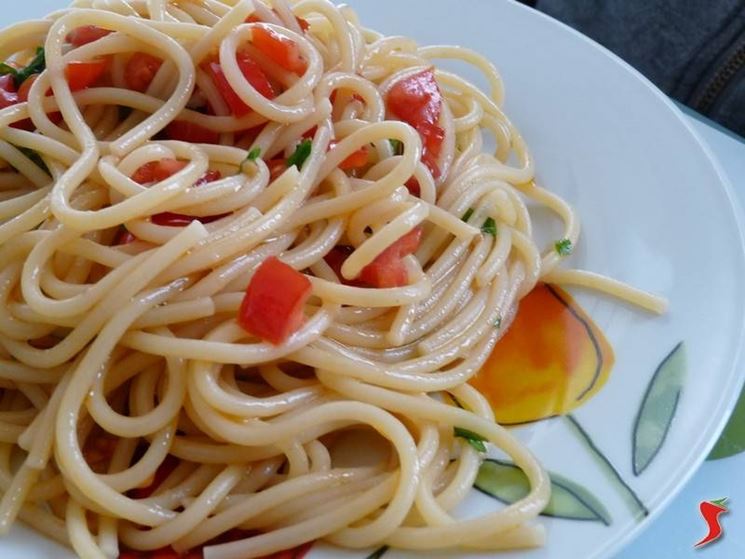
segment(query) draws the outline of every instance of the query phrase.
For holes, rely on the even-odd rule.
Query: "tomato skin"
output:
[[[20,102],[13,77],[8,74],[6,75],[0,76],[0,110],[14,105]]]
[[[423,150],[422,161],[428,168],[435,179],[440,179],[441,173],[437,162],[441,154],[441,150],[445,135],[444,129],[435,124],[426,123],[422,123],[417,129],[422,139],[423,145]]]
[[[75,47],[78,47],[95,41],[113,32],[111,30],[107,30],[94,25],[86,25],[74,29],[67,35],[66,40]]]
[[[184,168],[188,163],[173,159],[165,158],[158,161],[152,161],[145,164],[136,170],[131,177],[134,181],[141,185],[149,183],[163,181]]]
[[[443,99],[432,68],[429,68],[399,81],[391,88],[387,98],[389,108],[394,115],[416,128],[423,123],[436,124],[439,120],[441,115]]]
[[[220,134],[200,125],[186,121],[181,121],[177,120],[170,123],[165,130],[165,134],[169,139],[193,143],[218,144],[220,140]]]
[[[253,29],[253,45],[281,67],[298,75],[303,75],[307,70],[308,65],[302,55],[299,47],[295,41],[277,33],[273,29],[262,26],[258,26]]]
[[[132,233],[123,226],[121,226],[114,239],[113,244],[115,246],[121,246],[129,244],[136,241],[137,239]]]
[[[73,92],[85,89],[95,84],[106,72],[109,66],[109,58],[98,58],[88,61],[73,61],[69,63],[65,69],[65,75],[70,88]]]
[[[343,285],[358,287],[366,287],[365,283],[356,279],[348,280],[344,278],[341,272],[341,268],[346,260],[354,251],[353,247],[345,245],[337,245],[323,258],[335,273],[337,277]]]
[[[137,52],[131,56],[126,65],[125,69],[124,78],[128,88],[135,91],[144,92],[148,89],[155,76],[163,63],[162,59],[143,52]]]
[[[368,147],[364,146],[354,152],[339,164],[339,169],[344,170],[352,170],[364,167],[369,163],[369,152]],[[334,149],[339,142],[331,141],[329,145],[329,150]]]
[[[442,176],[437,162],[440,156],[445,134],[444,129],[438,125],[442,112],[443,98],[434,74],[434,70],[430,68],[401,80],[392,86],[387,101],[389,110],[398,118],[414,127],[422,138],[423,150],[422,160],[436,180]]]
[[[359,287],[390,288],[408,285],[408,272],[403,261],[404,257],[414,253],[420,246],[422,234],[422,227],[417,227],[396,241],[364,268],[358,277],[351,280],[345,279],[340,272],[343,264],[355,248],[343,245],[336,246],[323,258],[344,285]]]
[[[391,245],[362,270],[359,280],[373,287],[384,288],[402,287],[408,284],[408,273],[402,258],[413,253],[420,247],[422,233],[422,227],[416,227]]]
[[[205,67],[222,97],[234,115],[240,117],[247,115],[251,112],[251,108],[243,102],[230,85],[222,69],[221,65],[217,62],[209,62]],[[262,95],[269,99],[273,99],[277,96],[274,88],[266,75],[258,64],[244,53],[239,53],[237,63],[247,81]]]
[[[149,162],[135,171],[131,178],[140,184],[145,184],[163,181],[184,168],[187,164],[186,162],[165,158],[161,160]],[[162,212],[151,216],[150,221],[156,225],[172,227],[184,227],[197,220],[204,224],[211,223],[230,215],[226,214],[199,217],[171,212]],[[221,172],[214,170],[210,170],[193,185],[197,187],[221,179]]]
[[[239,325],[249,333],[278,346],[300,328],[305,319],[303,308],[312,291],[312,283],[303,275],[275,257],[269,257],[261,264],[249,284],[238,315]]]

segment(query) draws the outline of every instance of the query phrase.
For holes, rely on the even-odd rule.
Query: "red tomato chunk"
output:
[[[241,117],[249,114],[251,110],[231,87],[223,71],[221,65],[217,62],[210,62],[205,66],[221,96],[235,116]],[[259,65],[244,53],[239,53],[237,61],[239,67],[245,78],[260,94],[269,99],[273,99],[277,96],[270,81]]]
[[[414,127],[419,133],[422,139],[423,149],[422,161],[429,169],[435,179],[439,178],[441,173],[437,164],[444,139],[444,131],[438,124],[442,112],[443,98],[435,77],[433,69],[428,69],[398,81],[390,90],[387,101],[389,110],[398,118]]]
[[[239,312],[238,321],[241,327],[248,332],[275,345],[280,345],[301,327],[305,319],[304,307],[312,291],[311,282],[303,275],[275,257],[270,257],[261,264],[249,284]]]
[[[73,92],[82,90],[92,86],[100,79],[101,79],[108,69],[109,65],[109,58],[98,58],[88,61],[74,61],[69,63],[65,69],[65,74],[70,88]]]
[[[76,28],[67,35],[66,40],[75,47],[79,47],[86,44],[93,42],[113,32],[94,25],[87,25]]]
[[[267,27],[257,27],[253,29],[253,42],[254,46],[285,70],[301,75],[305,73],[308,65],[302,55],[299,47],[296,42],[282,35]]]
[[[130,57],[125,68],[124,78],[128,88],[135,91],[144,92],[148,89],[155,76],[163,63],[162,59],[142,52],[138,52]]]

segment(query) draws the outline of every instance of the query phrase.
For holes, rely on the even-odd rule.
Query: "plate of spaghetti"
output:
[[[509,2],[378,1],[339,6],[325,0],[75,0],[70,7],[53,1],[5,7],[0,38],[0,475],[0,555],[5,558],[166,559],[453,557],[608,557],[648,523],[701,463],[723,427],[741,388],[745,262],[740,219],[726,180],[674,106],[634,71],[590,41],[533,11]]]

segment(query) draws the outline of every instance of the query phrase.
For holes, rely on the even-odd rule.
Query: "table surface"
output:
[[[712,559],[737,559],[745,557],[745,455],[745,408],[745,392],[734,416],[741,428],[731,425],[728,429],[730,447],[740,448],[743,452],[718,460],[707,460],[685,488],[639,538],[623,551],[617,555],[616,559],[685,559],[689,558]],[[708,145],[730,179],[743,207],[745,207],[745,140],[727,131],[684,108],[697,133]],[[693,545],[707,534],[707,526],[699,511],[701,501],[711,501],[726,497],[729,512],[719,517],[725,534],[717,541],[698,550]]]

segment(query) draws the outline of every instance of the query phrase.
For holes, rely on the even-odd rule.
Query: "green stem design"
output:
[[[633,489],[629,486],[620,473],[594,442],[587,432],[572,414],[569,414],[564,417],[574,432],[587,446],[595,458],[603,468],[607,476],[619,490],[634,516],[640,515],[644,517],[649,516],[649,510]]]
[[[387,546],[383,546],[378,549],[369,555],[366,559],[379,559],[385,555],[389,549],[389,547]]]

